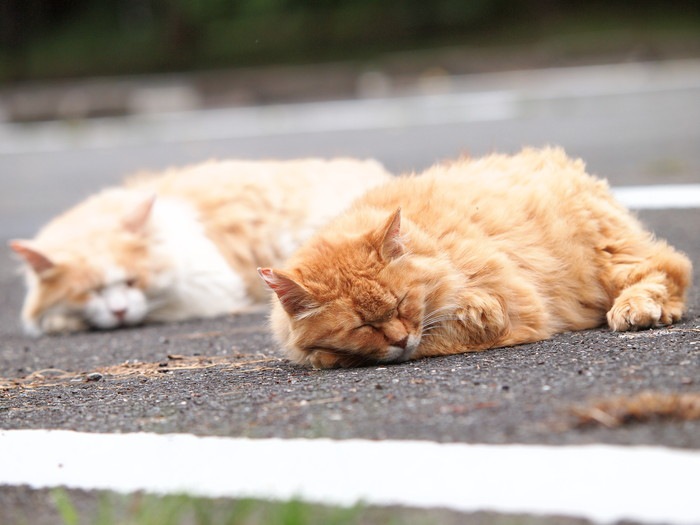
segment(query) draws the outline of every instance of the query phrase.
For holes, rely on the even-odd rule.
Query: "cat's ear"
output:
[[[154,203],[156,199],[156,195],[151,195],[145,199],[142,199],[137,205],[132,208],[129,212],[122,220],[122,224],[124,228],[133,233],[138,233],[142,232],[151,215]]]
[[[270,289],[274,291],[279,299],[282,306],[289,315],[295,317],[307,312],[318,307],[317,303],[308,291],[290,277],[279,271],[268,268],[258,268],[257,270],[261,278],[263,279]]]
[[[380,234],[380,238],[379,251],[383,259],[388,262],[399,257],[405,253],[405,248],[401,236],[401,208],[398,208],[391,216],[384,226],[379,230]]]
[[[44,274],[55,267],[55,263],[47,256],[32,246],[30,241],[22,240],[12,240],[8,242],[9,247],[22,258],[33,271],[38,275]]]

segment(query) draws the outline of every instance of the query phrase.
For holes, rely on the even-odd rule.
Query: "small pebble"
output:
[[[94,372],[87,375],[86,378],[87,381],[98,381],[102,379],[103,375],[99,373],[95,372]]]

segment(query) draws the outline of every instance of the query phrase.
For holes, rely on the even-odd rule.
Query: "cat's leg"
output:
[[[541,340],[550,337],[553,332],[551,315],[543,298],[534,283],[522,276],[517,270],[511,271],[504,270],[491,282],[486,286],[468,288],[463,291],[461,299],[460,319],[465,327],[468,337],[468,343],[475,350],[497,347],[517,345]]]
[[[318,369],[341,368],[349,368],[373,364],[377,362],[371,359],[366,359],[359,355],[348,354],[344,355],[328,350],[318,349],[309,354],[305,362],[309,364],[314,368]]]
[[[459,299],[460,306],[453,310],[449,320],[444,321],[440,327],[430,332],[423,339],[413,358],[479,351],[497,347],[521,344],[541,340],[551,335],[548,319],[548,314],[540,298],[529,287],[522,284],[511,283],[511,287],[506,294],[495,293],[493,289],[483,288],[469,288],[461,292]]]
[[[680,320],[685,308],[685,293],[690,283],[692,266],[687,257],[660,241],[656,241],[653,250],[644,258],[633,262],[628,258],[615,266],[613,274],[618,294],[607,314],[608,325],[615,331],[633,330],[671,324]]]
[[[492,346],[507,329],[506,313],[502,300],[482,289],[476,288],[469,288],[454,296],[450,304],[443,304],[432,314],[427,314],[428,324],[421,336],[421,342],[412,357],[414,359],[483,350]]]
[[[43,332],[49,334],[57,334],[78,332],[88,330],[89,326],[87,324],[82,318],[76,316],[57,314],[45,316],[41,324]]]
[[[489,346],[495,341],[508,329],[509,323],[504,302],[502,299],[483,290],[474,289],[463,292],[460,302],[462,306],[455,311],[455,316],[463,327],[466,337],[466,342],[475,346]]]

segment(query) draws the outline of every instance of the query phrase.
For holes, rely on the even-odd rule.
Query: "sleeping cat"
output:
[[[84,201],[47,224],[32,241],[11,240],[10,247],[25,260],[28,291],[21,316],[29,334],[68,332],[90,328],[107,329],[153,321],[172,321],[238,312],[267,297],[254,269],[259,265],[278,265],[315,230],[369,188],[386,181],[390,176],[377,161],[307,159],[291,161],[213,161],[156,174],[140,175],[127,180],[123,186],[108,189]]]
[[[294,362],[322,368],[405,361],[418,358],[482,350],[543,340],[558,332],[588,329],[605,323],[618,332],[678,322],[684,310],[684,296],[691,279],[691,261],[661,240],[656,240],[611,196],[607,183],[587,175],[582,161],[569,159],[561,149],[525,150],[514,156],[497,155],[435,166],[422,175],[398,178],[369,191],[348,210],[325,226],[292,256],[283,270],[259,268],[259,275],[277,295],[271,318],[274,334]]]

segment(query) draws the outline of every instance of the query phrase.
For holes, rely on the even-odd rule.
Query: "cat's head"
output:
[[[288,271],[265,268],[258,269],[259,274],[277,296],[271,317],[273,332],[295,362],[321,368],[358,366],[375,363],[401,362],[413,357],[420,343],[426,319],[427,295],[431,286],[426,276],[430,271],[425,266],[425,258],[411,254],[401,233],[401,214],[399,209],[377,228],[371,228],[361,235],[343,235],[341,231],[333,235],[318,236],[297,255]]]
[[[97,219],[93,225],[72,223],[68,231],[40,237],[36,240],[11,240],[9,246],[24,262],[28,288],[22,312],[22,318],[25,330],[30,335],[72,332],[89,329],[109,329],[140,324],[148,312],[148,302],[144,291],[148,285],[149,273],[146,264],[148,245],[142,231],[152,208],[154,198],[148,198],[115,223],[107,225]]]

